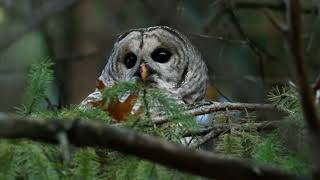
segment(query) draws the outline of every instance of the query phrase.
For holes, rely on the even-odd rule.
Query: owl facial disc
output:
[[[207,74],[207,68],[199,52],[186,37],[176,30],[165,26],[156,26],[154,27],[135,29],[129,31],[121,35],[114,44],[114,47],[104,70],[101,75],[106,84],[113,84],[119,81],[128,81],[135,82],[141,80],[149,85],[163,90],[183,101],[189,104],[194,103],[198,101],[203,100],[207,86],[208,75]]]

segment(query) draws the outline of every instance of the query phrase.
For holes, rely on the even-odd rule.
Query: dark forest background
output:
[[[0,0],[0,179],[197,179],[201,177],[219,179],[320,179],[320,123],[319,119],[320,85],[320,17],[320,1],[313,0],[136,0]],[[102,100],[87,108],[76,106],[95,89],[96,80],[106,63],[114,42],[119,35],[133,28],[149,27],[156,25],[165,25],[177,29],[189,37],[202,53],[209,69],[210,83],[209,91],[211,100],[187,107],[178,104],[159,89],[149,88],[143,83],[120,82],[109,88],[100,89]],[[139,112],[125,116],[125,121],[117,121],[111,114],[113,106],[125,92],[131,92],[136,103],[141,102],[142,106]],[[195,116],[200,116],[208,118],[206,123],[196,123]],[[159,111],[159,117],[153,117],[149,114],[154,108]]]
[[[232,0],[228,1],[216,0],[130,0],[27,0],[22,1],[6,0],[0,0],[0,6],[0,100],[0,111],[12,111],[14,107],[20,104],[26,85],[27,73],[31,63],[49,58],[54,62],[55,82],[51,89],[50,99],[55,105],[62,107],[71,104],[78,104],[95,86],[95,81],[105,64],[116,37],[130,28],[147,27],[157,25],[166,25],[177,29],[187,35],[201,51],[208,66],[212,85],[216,87],[222,94],[232,101],[239,102],[266,102],[266,96],[272,86],[287,83],[293,79],[291,62],[289,52],[282,33],[278,31],[268,18],[270,14],[280,21],[285,21],[285,6],[282,1],[274,0]],[[315,79],[320,70],[319,49],[320,36],[319,5],[316,1],[302,0],[304,46],[310,81]],[[215,100],[217,95],[213,95]]]

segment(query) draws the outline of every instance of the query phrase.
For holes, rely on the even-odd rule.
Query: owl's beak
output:
[[[140,74],[142,81],[145,81],[147,78],[149,74],[148,70],[145,64],[146,63],[142,63],[141,65],[140,63],[140,70],[139,68]]]

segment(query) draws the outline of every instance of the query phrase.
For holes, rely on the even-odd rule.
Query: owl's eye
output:
[[[129,52],[131,53],[127,53],[125,56],[124,61],[125,66],[129,69],[133,68],[135,65],[137,61],[137,56],[133,53]]]
[[[155,61],[159,63],[164,63],[168,62],[171,56],[171,54],[167,49],[161,48],[157,48],[159,49],[154,50],[151,55],[151,58]]]

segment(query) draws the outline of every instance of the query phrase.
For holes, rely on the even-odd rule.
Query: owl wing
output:
[[[89,107],[96,107],[108,113],[109,116],[116,122],[120,122],[126,119],[130,114],[133,111],[134,105],[138,96],[138,94],[134,92],[128,92],[121,96],[116,99],[112,104],[108,105],[103,98],[101,91],[105,88],[111,87],[111,85],[107,87],[100,77],[97,81],[96,89],[94,92],[90,94],[81,102],[80,107],[84,108]]]
[[[80,104],[80,107],[94,107],[97,103],[101,103],[103,99],[100,90],[96,89],[93,93],[89,94]]]
[[[96,84],[96,88],[94,92],[90,94],[80,103],[80,107],[84,108],[87,107],[95,107],[102,104],[103,100],[102,94],[101,91],[103,89],[107,86],[107,84],[104,80],[102,76],[100,76],[97,81]]]

